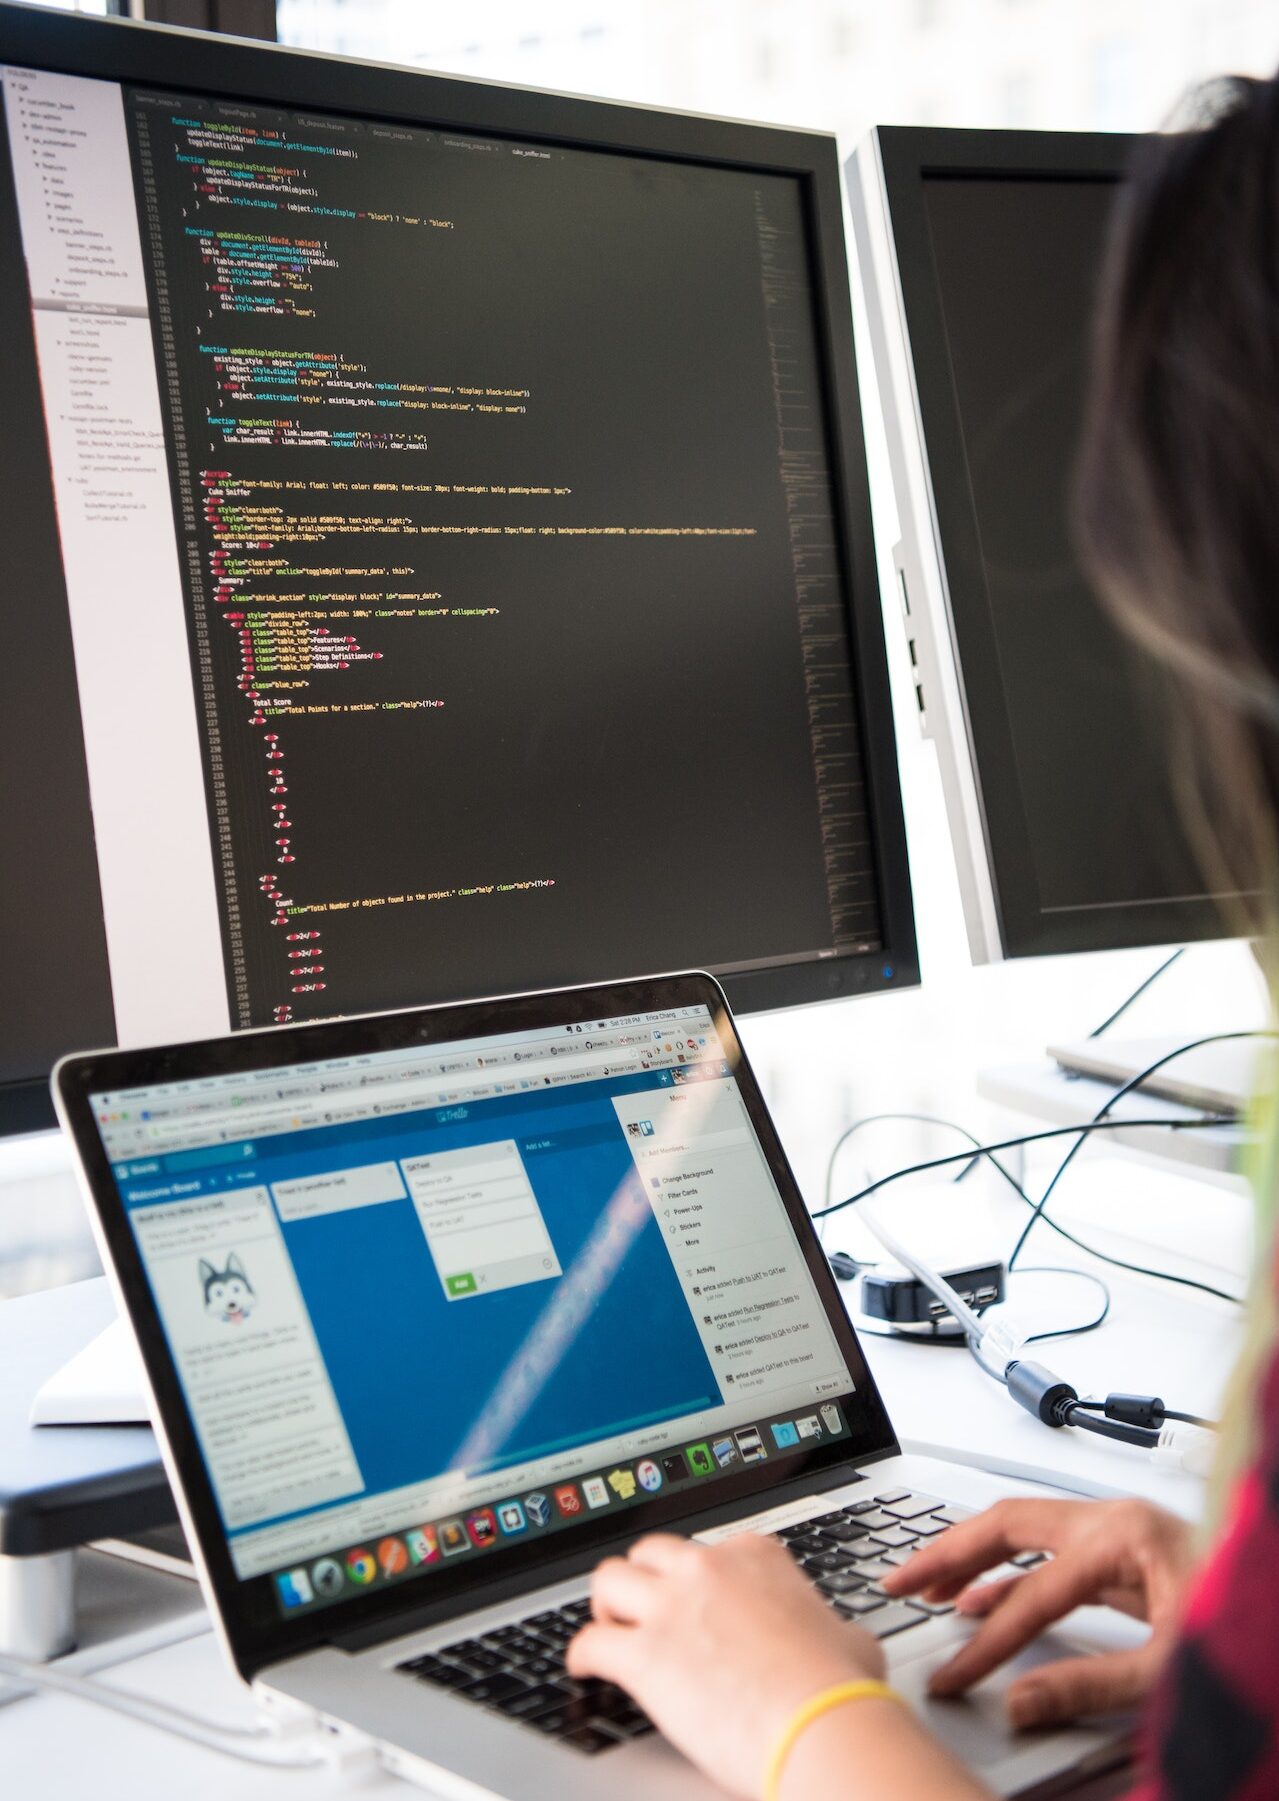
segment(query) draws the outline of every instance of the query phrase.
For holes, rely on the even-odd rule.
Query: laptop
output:
[[[54,1100],[76,1154],[107,1271],[138,1338],[164,1458],[217,1630],[232,1666],[266,1705],[365,1736],[388,1766],[442,1796],[707,1801],[720,1791],[668,1745],[622,1691],[566,1677],[563,1649],[587,1613],[591,1566],[654,1528],[709,1537],[747,1529],[778,1534],[831,1607],[884,1640],[892,1678],[955,1750],[1003,1794],[1035,1793],[1120,1757],[1124,1736],[1109,1726],[1018,1738],[1004,1725],[997,1677],[966,1704],[927,1702],[927,1675],[965,1630],[952,1613],[887,1599],[877,1585],[887,1569],[959,1516],[1006,1491],[996,1478],[901,1453],[717,983],[693,973],[239,1034],[205,1042],[72,1056],[54,1070]]]

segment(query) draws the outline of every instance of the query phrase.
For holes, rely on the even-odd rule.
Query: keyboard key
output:
[[[527,1658],[547,1656],[547,1642],[526,1632],[520,1632],[517,1636],[511,1639],[504,1648],[509,1658],[519,1662]]]
[[[820,1534],[810,1531],[805,1534],[789,1540],[787,1546],[793,1555],[815,1554],[830,1548]]]
[[[872,1500],[866,1499],[850,1503],[844,1510],[845,1517],[856,1518],[876,1510],[876,1503]]]
[[[859,1593],[852,1593],[833,1598],[833,1605],[840,1614],[852,1618],[859,1618],[887,1605],[886,1597],[866,1591]]]
[[[523,1719],[536,1717],[544,1713],[564,1711],[570,1699],[558,1685],[548,1682],[514,1691],[497,1703],[501,1711],[511,1717]]]
[[[561,1610],[562,1615],[571,1620],[583,1620],[590,1616],[591,1610],[591,1601],[585,1597],[566,1604]]]
[[[474,1678],[473,1672],[435,1660],[431,1667],[417,1669],[414,1673],[417,1679],[447,1689],[464,1689]]]
[[[894,1501],[886,1501],[880,1498],[882,1507],[899,1519],[909,1521],[917,1517],[930,1513],[941,1504],[938,1498],[916,1494],[907,1494]]]
[[[563,1735],[563,1742],[577,1750],[590,1754],[595,1754],[616,1745],[619,1741],[613,1734],[592,1724],[587,1724]]]
[[[581,1679],[568,1677],[561,1669],[554,1679],[556,1687],[563,1693],[573,1699],[590,1699],[604,1686],[597,1679],[591,1678]],[[522,1665],[520,1673],[524,1673]]]
[[[823,1527],[823,1536],[841,1544],[852,1543],[868,1534],[869,1528],[860,1522],[849,1521],[841,1519],[834,1523]]]
[[[520,1639],[522,1635],[520,1627],[513,1625],[501,1627],[481,1635],[479,1642],[483,1645],[495,1649],[501,1649]]]
[[[882,1507],[886,1507],[908,1499],[909,1491],[897,1489],[876,1494],[874,1498],[877,1504]]]
[[[520,1659],[515,1666],[517,1672],[533,1680],[553,1679],[564,1669],[561,1661],[543,1655]]]
[[[843,1553],[831,1550],[803,1556],[801,1566],[813,1576],[834,1571],[845,1567],[853,1561]]]
[[[974,1517],[974,1510],[964,1508],[948,1504],[934,1509],[931,1517],[946,1526],[957,1524],[968,1518]]]
[[[889,1573],[895,1566],[882,1558],[863,1558],[858,1560],[855,1567],[858,1575],[869,1581],[876,1581]]]
[[[610,1721],[639,1711],[629,1695],[619,1687],[606,1683],[595,1685],[599,1692],[582,1697],[591,1709],[592,1718]]]
[[[895,1529],[899,1524],[894,1516],[881,1508],[872,1508],[858,1515],[857,1522],[871,1532]]]
[[[524,1722],[549,1735],[560,1736],[584,1723],[580,1721],[566,1706],[555,1710],[544,1712],[534,1716],[520,1716]]]
[[[821,1592],[829,1596],[838,1596],[861,1590],[866,1586],[856,1573],[846,1570],[841,1570],[823,1576],[817,1581],[817,1586]]]
[[[537,1715],[524,1722],[549,1735],[562,1736],[579,1728],[590,1726],[607,1726],[607,1721],[595,1718],[592,1704],[585,1701],[568,1699],[562,1708]]]
[[[948,1529],[947,1523],[930,1516],[925,1516],[921,1518],[912,1518],[909,1529],[920,1539],[931,1538],[939,1535]]]
[[[508,1667],[508,1658],[502,1654],[477,1643],[474,1648],[464,1653],[456,1652],[452,1654],[459,1665],[476,1676],[504,1670]]]
[[[629,1714],[608,1716],[607,1724],[610,1730],[627,1738],[635,1738],[656,1730],[653,1723],[648,1717],[637,1710]]]
[[[908,1527],[898,1525],[880,1529],[874,1529],[871,1534],[875,1542],[886,1548],[900,1548],[904,1546],[914,1545],[917,1541],[914,1532]]]
[[[878,1639],[883,1639],[923,1623],[929,1617],[927,1613],[907,1603],[889,1603],[878,1609],[866,1620],[867,1630]]]
[[[885,1552],[883,1561],[895,1567],[900,1567],[911,1561],[915,1553],[914,1548],[907,1547],[889,1549]]]
[[[808,1523],[816,1527],[824,1528],[835,1523],[842,1522],[844,1515],[843,1510],[841,1509],[817,1517]]]
[[[467,1684],[465,1688],[457,1691],[475,1701],[490,1705],[505,1701],[527,1690],[528,1685],[519,1677],[511,1673],[500,1672],[477,1678]]]

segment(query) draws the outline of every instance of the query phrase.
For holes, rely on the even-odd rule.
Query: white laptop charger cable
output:
[[[908,1250],[863,1199],[857,1211],[879,1243],[941,1302],[963,1327],[970,1351],[985,1372],[1005,1386],[1018,1404],[1051,1428],[1071,1426],[1151,1451],[1157,1464],[1206,1476],[1214,1455],[1214,1432],[1209,1422],[1167,1409],[1159,1397],[1111,1394],[1104,1403],[1083,1402],[1073,1387],[1039,1363],[1023,1357],[1027,1336],[1008,1318],[991,1320],[977,1313],[942,1276]]]
[[[271,1723],[249,1728],[222,1725],[182,1709],[72,1672],[0,1654],[0,1675],[24,1688],[64,1694],[105,1708],[218,1753],[252,1764],[297,1769],[344,1766],[375,1759],[375,1752],[369,1742],[358,1735],[325,1727],[307,1713],[273,1715]]]

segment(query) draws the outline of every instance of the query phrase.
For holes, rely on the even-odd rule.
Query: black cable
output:
[[[1082,1138],[1099,1131],[1132,1130],[1158,1128],[1178,1131],[1212,1129],[1235,1123],[1229,1116],[1208,1116],[1193,1119],[1161,1118],[1116,1121],[1108,1120],[1042,1130],[986,1145],[979,1144],[965,1128],[953,1126],[976,1145],[976,1152],[967,1151],[903,1167],[875,1181],[840,1202],[827,1205],[810,1216],[821,1220],[857,1203],[898,1179],[970,1161],[975,1153],[990,1158],[1047,1225],[1070,1244],[1110,1266],[1199,1291],[1234,1304],[1240,1304],[1239,1297],[1200,1280],[1133,1263],[1090,1246],[1041,1210],[1043,1203],[1030,1202],[1020,1184],[996,1162],[995,1153],[1078,1134]]]
[[[1102,1291],[1102,1308],[1096,1318],[1084,1324],[1033,1334],[1025,1340],[1027,1344],[1074,1336],[1084,1335],[1099,1328],[1108,1317],[1111,1310],[1112,1299],[1109,1287],[1102,1278],[1089,1271],[1071,1269],[1064,1266],[1032,1266],[1019,1271],[1023,1275],[1035,1273],[1056,1274],[1082,1278],[1092,1282]]]
[[[975,1150],[970,1162],[975,1164],[983,1154],[1029,1207],[1034,1204],[1013,1175],[983,1146],[978,1138],[958,1123],[936,1116],[910,1112],[886,1112],[864,1117],[854,1122],[837,1138],[828,1160],[824,1193],[826,1201],[822,1211],[812,1216],[820,1219],[830,1207],[830,1199],[836,1161],[845,1144],[858,1132],[868,1126],[885,1123],[908,1123],[935,1126],[958,1133],[967,1139]]]
[[[988,1144],[975,1143],[975,1149],[924,1161],[898,1169],[876,1180],[842,1201],[825,1205],[811,1214],[812,1219],[820,1219],[854,1205],[899,1179],[968,1161],[976,1154],[993,1159],[995,1153],[1077,1134],[1085,1136],[1097,1131],[1152,1129],[1191,1130],[1215,1129],[1236,1123],[1232,1116],[1222,1115],[1187,1119],[1167,1117],[1117,1121],[1097,1121],[1044,1129]],[[954,1126],[955,1129],[972,1138],[965,1128]],[[1020,1188],[1012,1176],[1008,1179]]]
[[[1153,1397],[1144,1397],[1146,1405],[1145,1411],[1153,1412],[1160,1424],[1169,1420],[1187,1424],[1209,1431],[1219,1431],[1219,1422],[1197,1415],[1167,1407]],[[1082,1410],[1109,1415],[1112,1402],[1117,1397],[1111,1397],[1106,1401],[1079,1400],[1074,1405]],[[1119,1397],[1131,1401],[1135,1397]]]
[[[1126,1082],[1110,1096],[1087,1126],[1078,1128],[1080,1136],[1067,1152],[1032,1211],[1020,1234],[1009,1258],[1007,1267],[1011,1272],[1034,1226],[1043,1215],[1046,1204],[1071,1163],[1079,1152],[1089,1131],[1101,1126],[1116,1105],[1166,1065],[1191,1052],[1211,1044],[1279,1035],[1272,1030],[1255,1029],[1209,1035],[1182,1045],[1166,1053]],[[1221,1118],[1214,1117],[1211,1123],[1230,1123]]]
[[[1007,1168],[966,1128],[956,1122],[936,1116],[906,1112],[901,1113],[887,1112],[865,1117],[854,1122],[837,1139],[828,1160],[823,1209],[811,1217],[822,1218],[832,1209],[830,1199],[836,1160],[844,1145],[863,1127],[884,1123],[913,1123],[938,1127],[960,1134],[973,1146],[973,1154],[966,1167],[955,1180],[962,1180],[964,1174],[984,1156],[1026,1205],[1033,1208],[1034,1203],[1024,1188]]]
[[[1092,1432],[1098,1435],[1146,1449],[1153,1449],[1157,1446],[1159,1437],[1158,1432],[1105,1419],[1083,1410],[1077,1401],[1064,1408],[1064,1418],[1062,1423]]]
[[[941,1117],[914,1113],[881,1113],[853,1122],[837,1139],[828,1160],[825,1188],[825,1201],[829,1205],[835,1167],[841,1149],[862,1127],[882,1123],[909,1123],[929,1125],[958,1133],[974,1147],[974,1156],[955,1179],[959,1180],[984,1157],[1010,1186],[1027,1207],[1033,1209],[1034,1203],[1024,1187],[996,1156],[982,1147],[979,1139],[964,1126]],[[1085,1334],[1098,1328],[1108,1316],[1111,1304],[1110,1291],[1102,1279],[1093,1272],[1072,1270],[1062,1266],[1037,1266],[1021,1273],[1055,1273],[1081,1277],[1096,1284],[1103,1296],[1102,1310],[1095,1320],[1054,1332],[1037,1334],[1026,1342]],[[963,1343],[963,1335],[907,1333],[891,1330],[874,1334],[889,1337],[905,1337],[920,1343]],[[850,1266],[849,1275],[873,1265],[852,1257],[847,1251],[827,1254],[841,1280],[845,1273],[834,1264],[838,1257]]]
[[[1090,1246],[1046,1213],[1040,1213],[1042,1222],[1076,1248],[1114,1268],[1197,1291],[1238,1306],[1243,1304],[1242,1298],[1207,1282],[1149,1266],[1143,1266]]]
[[[1165,972],[1185,954],[1185,946],[1176,949],[1150,974],[1128,996],[1104,1021],[1088,1034],[1089,1041],[1100,1038]]]

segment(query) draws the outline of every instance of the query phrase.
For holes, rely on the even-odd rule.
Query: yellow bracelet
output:
[[[849,1702],[865,1699],[889,1699],[905,1707],[902,1697],[887,1683],[873,1678],[842,1682],[821,1691],[799,1707],[789,1721],[771,1755],[763,1787],[763,1801],[778,1801],[781,1779],[786,1762],[798,1739],[811,1724],[828,1712]]]

